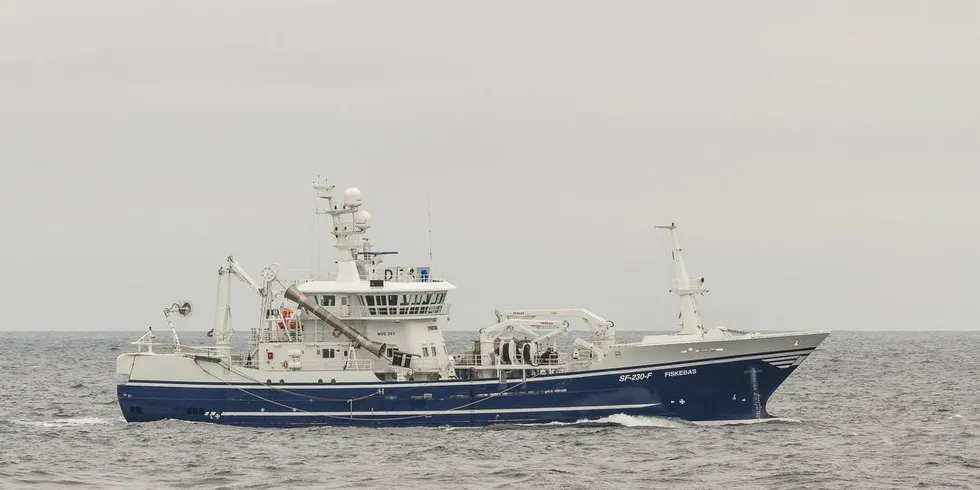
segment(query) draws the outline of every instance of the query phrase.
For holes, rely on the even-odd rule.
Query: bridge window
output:
[[[372,295],[367,295],[365,296],[361,296],[363,303],[370,307],[368,310],[369,315],[376,315],[376,308],[372,308],[375,304],[375,297]]]
[[[330,307],[335,306],[335,296],[331,295],[325,295],[323,296],[322,296],[320,301],[320,305],[326,307]]]
[[[439,314],[442,310],[442,306],[446,296],[446,292],[420,292],[422,293],[377,295],[358,295],[360,305],[366,306],[367,315],[394,315]],[[341,298],[342,302],[346,300],[345,296]]]

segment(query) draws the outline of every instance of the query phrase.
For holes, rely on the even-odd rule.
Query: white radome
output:
[[[361,229],[368,229],[371,225],[370,223],[371,215],[368,211],[364,210],[359,210],[355,216],[355,226]]]
[[[357,206],[362,203],[361,192],[355,187],[351,187],[346,189],[344,193],[344,204],[351,206]]]

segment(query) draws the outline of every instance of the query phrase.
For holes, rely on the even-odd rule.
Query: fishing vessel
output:
[[[656,227],[669,234],[674,274],[672,292],[678,297],[680,326],[676,333],[649,335],[636,342],[617,342],[614,321],[582,308],[495,311],[496,321],[474,333],[472,348],[450,353],[443,336],[456,287],[426,265],[387,265],[384,260],[391,252],[375,252],[367,236],[372,216],[364,208],[360,190],[351,187],[338,194],[336,186],[314,182],[320,216],[329,216],[338,257],[329,276],[289,280],[275,263],[262,267],[256,280],[230,255],[218,270],[219,291],[214,326],[208,333],[214,344],[191,346],[181,344],[173,319],[190,315],[194,308],[189,301],[177,301],[163,309],[172,339],[158,343],[152,328],[117,358],[118,400],[125,419],[131,423],[173,419],[247,426],[480,426],[505,423],[575,422],[618,414],[673,417],[693,421],[721,421],[771,418],[766,406],[771,395],[829,335],[829,331],[759,333],[723,327],[705,328],[696,301],[707,292],[703,278],[689,278],[674,224]],[[233,275],[257,294],[259,307],[246,344],[232,345],[231,292]],[[583,322],[593,333],[567,342],[572,322]],[[650,329],[651,325],[629,325],[634,330]]]

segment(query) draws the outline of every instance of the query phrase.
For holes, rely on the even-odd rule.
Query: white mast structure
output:
[[[696,305],[695,295],[703,295],[709,291],[703,286],[705,277],[699,277],[696,285],[692,285],[683,258],[682,252],[677,235],[675,223],[668,226],[654,226],[658,229],[665,229],[670,232],[672,244],[671,255],[675,265],[674,271],[675,279],[674,289],[669,290],[679,297],[681,309],[680,313],[681,325],[680,335],[696,335],[702,338],[706,332]]]
[[[360,192],[355,186],[345,190],[342,204],[335,204],[332,192],[336,186],[324,184],[313,185],[318,197],[327,201],[327,209],[322,211],[316,210],[316,214],[328,214],[332,217],[333,225],[332,234],[336,237],[335,248],[341,251],[341,256],[337,263],[337,282],[359,282],[362,277],[372,277],[367,267],[376,265],[376,260],[370,252],[371,247],[369,241],[361,237],[370,226],[371,216],[369,212],[360,208],[362,201]],[[358,249],[362,249],[365,253],[363,258],[358,257]],[[344,219],[349,214],[349,219]]]

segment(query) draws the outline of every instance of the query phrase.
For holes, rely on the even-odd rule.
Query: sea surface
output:
[[[664,418],[617,416],[571,424],[521,425],[474,429],[428,428],[371,429],[339,428],[254,429],[175,421],[126,424],[115,399],[115,356],[130,350],[142,332],[0,332],[0,380],[0,488],[164,488],[199,489],[277,488],[478,489],[819,488],[980,488],[980,332],[834,332],[775,393],[768,408],[778,421],[705,426]],[[471,345],[471,332],[445,333],[456,353]],[[205,343],[202,332],[181,333],[183,344]],[[641,332],[619,332],[621,340],[637,339]]]

